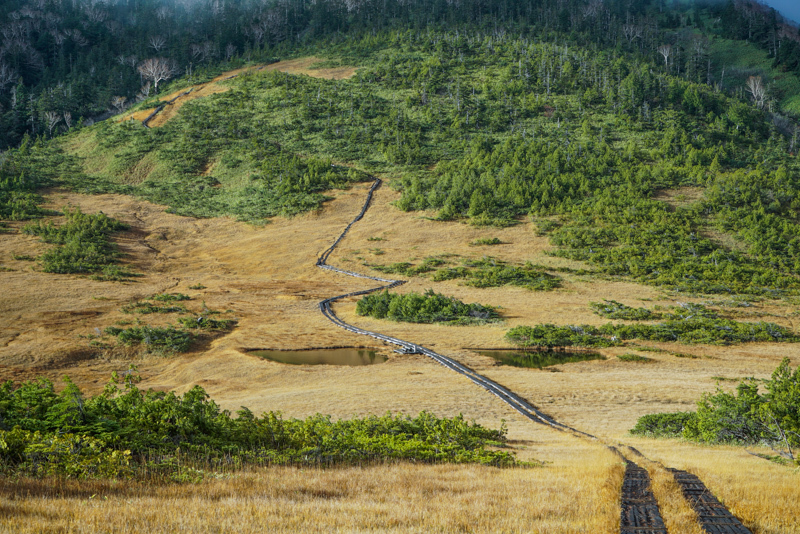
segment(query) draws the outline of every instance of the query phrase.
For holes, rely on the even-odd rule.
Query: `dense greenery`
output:
[[[678,437],[682,436],[684,431],[689,423],[693,423],[696,419],[696,412],[676,412],[674,413],[665,413],[649,414],[639,418],[635,426],[631,431],[631,434],[652,437]]]
[[[273,126],[244,106],[250,99],[236,91],[236,111],[227,104],[211,103],[214,113],[206,106],[185,106],[179,118],[162,128],[146,129],[136,122],[130,121],[117,125],[106,122],[91,132],[98,142],[95,158],[108,151],[114,154],[105,173],[91,178],[73,177],[70,184],[85,192],[118,192],[136,195],[151,201],[167,205],[173,213],[198,217],[233,215],[244,221],[259,222],[276,215],[290,216],[317,208],[328,198],[322,192],[370,179],[368,175],[351,168],[332,164],[329,157],[301,157],[268,139]],[[129,184],[130,176],[145,159],[154,162],[155,169],[146,180],[136,185]],[[218,160],[219,165],[214,175],[204,175],[203,170]]]
[[[713,394],[706,393],[698,403],[697,413],[668,413],[647,415],[639,419],[635,427],[630,431],[634,434],[657,437],[682,437],[689,440],[707,443],[764,444],[774,449],[782,456],[796,460],[796,451],[800,444],[800,367],[792,370],[787,357],[778,367],[769,380],[744,379],[733,394],[719,389]]]
[[[485,257],[478,259],[465,258],[459,264],[455,264],[449,256],[434,256],[426,258],[417,265],[408,262],[404,262],[387,265],[369,264],[371,268],[387,274],[398,274],[408,276],[421,276],[430,275],[431,280],[437,282],[447,280],[463,280],[466,285],[483,288],[509,285],[521,287],[532,290],[549,290],[560,287],[560,279],[556,276],[549,273],[541,266],[534,265],[528,262],[522,265],[510,265],[503,261],[492,257]]]
[[[491,357],[497,360],[498,364],[524,368],[535,368],[540,369],[562,364],[595,360],[606,360],[603,356],[596,352],[580,351],[571,352],[550,350],[539,350],[537,351],[511,352],[509,351],[478,351],[479,354]]]
[[[250,60],[261,60],[302,50],[316,54],[353,35],[372,34],[388,30],[425,30],[447,26],[469,36],[484,30],[498,40],[507,30],[520,31],[534,40],[558,35],[559,42],[604,50],[616,50],[653,62],[674,74],[728,90],[737,90],[733,73],[751,66],[744,63],[720,64],[708,42],[720,36],[764,49],[766,68],[771,62],[784,71],[799,73],[800,52],[795,29],[785,25],[773,11],[752,7],[747,3],[709,3],[704,0],[668,4],[647,0],[634,3],[622,0],[594,3],[583,0],[431,0],[423,1],[387,0],[362,0],[354,3],[331,0],[286,0],[279,2],[187,2],[175,0],[145,0],[113,3],[7,0],[0,7],[0,25],[3,29],[0,45],[0,148],[16,145],[24,134],[52,136],[76,126],[82,118],[101,118],[142,99],[152,99],[156,91],[138,71],[147,59],[161,58],[170,66],[170,77],[185,73],[184,86]],[[672,52],[665,62],[656,49],[670,43]]]
[[[299,464],[327,465],[361,463],[387,459],[401,459],[424,462],[471,462],[500,466],[516,465],[516,461],[510,453],[486,448],[499,445],[505,440],[505,429],[489,430],[461,418],[441,419],[424,412],[415,417],[397,415],[371,416],[359,419],[334,421],[329,416],[317,415],[304,420],[284,419],[279,412],[268,412],[258,417],[243,407],[235,417],[223,410],[198,385],[181,395],[137,388],[137,375],[116,376],[116,372],[102,394],[88,398],[67,378],[63,390],[57,394],[52,383],[43,379],[15,385],[8,381],[0,387],[0,468],[5,474],[48,475],[75,477],[116,477],[147,473],[178,480],[194,479],[203,475],[193,465],[214,471],[235,469],[244,465]]]
[[[610,323],[597,327],[587,325],[579,326],[557,326],[549,324],[539,325],[534,327],[520,326],[511,329],[505,336],[512,342],[521,346],[531,346],[554,347],[573,346],[602,347],[617,344],[622,340],[633,339],[694,344],[712,344],[723,345],[748,342],[797,342],[800,338],[791,331],[774,323],[760,322],[739,322],[721,317],[704,306],[696,304],[683,304],[671,308],[663,313],[663,322],[655,324],[618,324]]]
[[[44,143],[41,139],[34,143],[27,136],[18,149],[0,154],[0,219],[20,221],[37,218],[48,214],[38,206],[43,201],[37,191],[43,187],[54,185],[63,173],[66,159],[59,149],[51,144]]]
[[[635,320],[647,320],[660,318],[660,316],[645,308],[634,308],[623,304],[613,300],[605,300],[601,303],[593,302],[589,305],[595,314],[612,319]]]
[[[555,254],[592,264],[598,271],[691,292],[781,295],[800,291],[798,233],[799,188],[790,124],[771,121],[762,101],[750,106],[741,91],[732,96],[699,74],[706,57],[678,33],[676,25],[706,26],[706,8],[674,18],[684,7],[657,10],[645,3],[634,9],[612,1],[596,8],[606,14],[609,28],[640,27],[648,19],[654,29],[621,41],[596,27],[599,15],[576,1],[563,2],[563,17],[547,9],[546,2],[493,1],[459,10],[438,1],[412,7],[389,1],[385,6],[401,20],[426,24],[426,31],[381,30],[362,32],[358,28],[393,25],[396,21],[363,19],[376,7],[371,1],[357,5],[343,24],[341,12],[324,2],[313,9],[298,0],[288,26],[304,27],[323,12],[352,31],[330,39],[318,24],[306,45],[283,43],[284,50],[313,52],[323,45],[332,65],[351,64],[361,66],[354,79],[334,81],[259,71],[230,81],[231,91],[188,102],[177,117],[160,128],[146,129],[134,122],[106,123],[68,135],[62,145],[84,171],[61,174],[62,181],[84,192],[115,191],[130,193],[171,206],[176,213],[198,216],[231,214],[249,222],[318,208],[324,190],[367,178],[364,174],[330,163],[338,160],[371,171],[402,171],[400,210],[437,210],[439,219],[467,219],[478,225],[507,225],[529,215],[559,248]],[[675,202],[686,185],[704,188],[704,196],[694,202]],[[480,24],[490,14],[509,23],[502,31]],[[676,56],[665,63],[655,48],[670,41]],[[553,281],[543,275],[530,286],[545,288]],[[490,278],[519,278],[498,269]],[[446,31],[429,23],[448,20]]]
[[[534,327],[522,326],[514,327],[506,333],[506,338],[513,344],[523,347],[542,347],[553,348],[574,346],[593,347],[607,347],[619,344],[619,342],[603,336],[597,328],[590,326],[558,326],[550,324],[542,324]]]
[[[84,214],[78,207],[73,210],[64,209],[65,223],[59,226],[54,225],[51,220],[45,223],[40,221],[26,225],[23,229],[24,233],[39,236],[46,243],[59,245],[43,254],[40,258],[45,272],[58,273],[90,273],[97,272],[117,261],[119,253],[115,244],[111,241],[110,236],[128,228],[125,224],[107,216],[102,212],[95,214]]]
[[[385,291],[373,293],[364,297],[358,301],[356,311],[358,315],[375,317],[375,318],[418,323],[443,323],[453,325],[483,324],[487,322],[498,320],[499,316],[495,308],[476,303],[466,304],[454,298],[436,293],[432,290],[428,290],[423,294],[413,292],[406,294],[398,294]]]
[[[104,328],[104,333],[117,338],[123,345],[143,345],[147,351],[167,355],[188,351],[194,338],[190,332],[170,326],[156,327],[146,325],[127,328],[111,327]]]

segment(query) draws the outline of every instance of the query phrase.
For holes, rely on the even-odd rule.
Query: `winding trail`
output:
[[[371,204],[374,192],[383,182],[377,178],[368,192],[367,198],[360,213],[352,220],[329,248],[324,251],[318,259],[316,265],[321,268],[341,274],[386,283],[377,287],[330,297],[320,302],[319,307],[322,314],[337,326],[354,333],[368,336],[399,347],[396,352],[407,354],[424,354],[440,364],[466,377],[473,382],[499,398],[528,419],[547,426],[582,437],[597,440],[596,437],[560,423],[535,408],[524,399],[505,387],[479,374],[457,361],[414,343],[356,327],[341,320],[332,309],[331,304],[342,299],[358,296],[396,287],[406,283],[406,281],[373,277],[350,271],[339,269],[328,264],[327,260],[354,224],[361,220]]]
[[[375,277],[337,268],[328,264],[329,258],[354,225],[361,220],[371,205],[374,193],[382,185],[382,180],[375,178],[360,212],[345,228],[330,247],[321,254],[316,263],[317,267],[348,276],[375,281],[383,284],[373,288],[342,294],[322,300],[319,304],[320,311],[326,318],[339,327],[356,334],[369,336],[380,341],[399,347],[396,352],[407,354],[424,354],[445,367],[460,374],[500,399],[529,420],[578,437],[595,441],[604,446],[622,458],[626,463],[621,499],[620,534],[667,534],[667,529],[652,491],[648,472],[626,457],[615,446],[605,443],[597,437],[559,422],[540,411],[523,398],[507,388],[483,376],[452,358],[442,355],[415,343],[356,327],[345,322],[336,315],[332,307],[332,303],[345,299],[397,287],[406,283],[406,281]],[[748,530],[720,503],[708,491],[698,478],[685,472],[673,471],[687,501],[698,514],[699,524],[708,533],[750,534]]]

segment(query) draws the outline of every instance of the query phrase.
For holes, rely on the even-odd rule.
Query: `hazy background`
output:
[[[786,17],[796,22],[800,22],[800,0],[760,0],[764,3],[774,8]]]

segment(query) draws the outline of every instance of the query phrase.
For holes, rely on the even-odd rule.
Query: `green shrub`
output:
[[[358,315],[375,317],[375,318],[418,323],[442,323],[454,325],[481,324],[499,320],[499,315],[495,308],[475,303],[471,304],[466,304],[454,298],[435,293],[432,289],[423,294],[411,293],[403,295],[399,294],[392,294],[387,291],[373,293],[362,298],[357,304],[356,311]]]
[[[789,359],[785,358],[769,380],[760,381],[750,378],[739,383],[735,393],[728,393],[718,388],[715,394],[706,393],[698,403],[698,411],[694,414],[656,414],[642,417],[632,431],[637,434],[680,436],[689,440],[707,443],[746,444],[763,444],[772,448],[785,458],[796,460],[795,451],[800,445],[800,368],[791,369]]]
[[[68,433],[42,433],[38,431],[32,432],[16,427],[11,431],[0,430],[0,453],[4,470],[10,470],[16,474],[37,477],[100,478],[110,478],[131,477],[130,450],[110,450],[103,441],[91,436]]]
[[[661,316],[643,308],[634,308],[623,304],[613,300],[604,300],[603,303],[591,302],[590,306],[594,313],[603,317],[612,319],[635,320],[643,320],[656,319]]]
[[[192,299],[189,296],[181,293],[167,293],[163,294],[159,294],[149,297],[153,300],[163,302],[168,302],[187,301]]]
[[[597,328],[588,325],[580,326],[558,326],[550,324],[542,324],[534,327],[522,326],[515,327],[507,332],[505,337],[511,342],[521,347],[561,347],[574,346],[597,347],[608,347],[620,344],[615,340],[603,337]]]
[[[198,385],[181,395],[171,392],[138,389],[136,374],[116,375],[101,394],[88,398],[70,381],[61,393],[56,393],[52,382],[41,380],[14,385],[10,381],[0,385],[0,404],[3,408],[3,417],[0,421],[0,472],[5,475],[88,477],[122,477],[137,473],[176,482],[194,481],[202,478],[204,472],[191,464],[198,461],[205,469],[237,469],[247,465],[291,464],[308,465],[359,464],[372,461],[401,460],[430,463],[478,463],[497,466],[517,465],[517,461],[511,453],[496,449],[504,445],[506,429],[493,430],[465,421],[463,417],[439,418],[425,412],[413,417],[402,415],[369,416],[358,419],[333,421],[330,416],[316,415],[303,420],[285,419],[277,412],[266,412],[259,418],[246,408],[239,410],[236,418],[222,409]]]
[[[45,272],[56,273],[95,273],[116,262],[119,255],[116,247],[110,240],[111,235],[129,228],[125,224],[108,217],[101,212],[97,214],[85,214],[77,207],[74,211],[65,210],[65,224],[56,227],[52,222],[42,223],[41,221],[26,225],[23,229],[24,233],[40,236],[43,242],[59,245],[44,253],[40,258]],[[118,275],[119,271],[113,272],[109,270],[109,278]]]
[[[650,437],[672,437],[677,438],[682,437],[686,427],[696,419],[696,414],[693,412],[678,412],[674,413],[660,413],[647,415],[640,417],[631,432],[634,435]]]
[[[107,327],[104,333],[117,337],[120,342],[126,345],[135,345],[142,344],[146,346],[150,351],[165,354],[185,352],[188,351],[193,340],[193,336],[188,332],[172,327],[152,327],[147,325],[139,327],[131,327],[126,329],[122,329],[114,327]]]
[[[121,309],[124,313],[150,314],[155,313],[183,313],[188,311],[183,305],[173,305],[161,306],[145,301],[140,301],[123,306]]]
[[[493,238],[480,238],[469,244],[479,246],[487,246],[503,244],[503,242],[499,238],[495,237]]]
[[[188,328],[207,330],[222,331],[228,330],[236,324],[236,321],[231,319],[215,319],[202,315],[198,316],[184,317],[178,319],[179,323]]]

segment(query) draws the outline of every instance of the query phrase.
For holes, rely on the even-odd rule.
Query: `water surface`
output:
[[[593,352],[542,351],[529,351],[499,350],[488,350],[486,351],[477,351],[479,354],[493,358],[500,364],[528,368],[542,368],[554,365],[592,360],[605,359],[601,354]]]
[[[329,365],[358,366],[384,363],[388,358],[375,350],[352,348],[339,348],[337,349],[287,350],[267,350],[251,351],[255,355],[279,363],[298,365]]]

